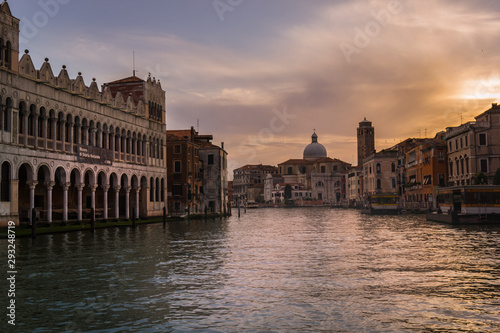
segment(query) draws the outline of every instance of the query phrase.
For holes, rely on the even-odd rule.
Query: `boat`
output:
[[[500,222],[500,185],[465,185],[463,186],[456,186],[438,189],[437,192],[437,199],[438,211],[427,215],[428,220],[451,223],[473,223]]]
[[[399,199],[397,194],[393,193],[387,193],[385,194],[372,194],[368,196],[365,206],[361,209],[361,213],[365,214],[376,215],[384,215],[399,214],[400,210],[398,204]]]

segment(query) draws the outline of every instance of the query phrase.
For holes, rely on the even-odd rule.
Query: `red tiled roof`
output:
[[[145,82],[145,81],[135,76],[133,76],[126,78],[122,79],[107,83],[108,84],[128,83],[137,82]]]

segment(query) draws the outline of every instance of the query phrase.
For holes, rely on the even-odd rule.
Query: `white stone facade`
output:
[[[10,221],[30,221],[32,208],[36,210],[37,219],[49,222],[58,221],[81,220],[87,218],[90,210],[94,208],[97,218],[130,218],[133,212],[136,217],[161,215],[166,201],[165,102],[160,83],[150,78],[146,81],[133,77],[133,81],[143,87],[145,97],[137,101],[131,96],[123,96],[118,92],[113,95],[109,88],[99,91],[95,80],[87,87],[80,73],[76,79],[70,79],[64,65],[58,76],[54,76],[48,60],[37,71],[27,51],[20,61],[13,57],[0,67],[0,156],[1,178],[0,225]],[[0,9],[0,22],[3,30],[11,31],[16,29],[12,22],[17,23],[17,34],[9,34],[11,48],[18,44],[18,20],[11,16],[6,1]],[[154,105],[146,98],[154,95]],[[19,50],[12,50],[13,56]]]

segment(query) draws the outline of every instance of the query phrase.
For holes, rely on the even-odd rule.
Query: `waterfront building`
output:
[[[267,204],[268,203],[274,202],[273,192],[275,188],[278,183],[284,183],[284,178],[280,175],[282,174],[267,174],[265,179],[264,182],[264,200]]]
[[[363,192],[364,194],[363,187],[363,166],[359,167],[354,167],[350,168],[347,172],[347,195],[349,202],[349,207],[358,207],[362,204]]]
[[[278,168],[274,166],[258,164],[260,165],[246,165],[236,169],[233,172],[233,194],[238,201],[242,202],[255,202],[264,200],[264,181],[267,175],[277,174]]]
[[[56,221],[81,220],[88,217],[93,208],[97,218],[125,218],[161,215],[165,206],[166,189],[165,126],[165,94],[159,82],[150,77],[145,81],[135,76],[103,85],[100,91],[95,79],[87,87],[80,72],[75,79],[70,79],[65,65],[55,76],[47,57],[40,68],[36,70],[27,49],[19,61],[19,20],[11,14],[8,3],[4,1],[0,6],[0,23],[3,33],[0,41],[2,54],[0,68],[0,162],[1,172],[0,223],[30,221],[33,208],[37,219],[49,222]],[[134,85],[134,92],[129,88]]]
[[[387,149],[371,155],[364,159],[363,169],[364,193],[365,197],[372,194],[376,194],[397,193],[397,167],[396,169],[398,152],[394,149]]]
[[[277,183],[274,188],[271,195],[271,202],[277,204],[285,204],[286,198],[287,186],[290,194],[290,200],[292,200],[299,206],[309,206],[313,204],[320,205],[324,204],[322,200],[318,200],[314,198],[310,188],[307,188],[304,184],[300,183]]]
[[[209,213],[225,214],[230,213],[230,204],[228,200],[228,182],[227,159],[227,153],[224,149],[224,143],[222,143],[220,147],[212,143],[213,137],[212,135],[197,135],[197,144],[199,147],[199,155],[200,159],[203,163],[203,200]]]
[[[234,182],[232,181],[228,181],[228,202],[232,205],[234,206],[235,205],[234,202],[233,186]]]
[[[404,206],[406,208],[418,209],[427,208],[435,203],[436,193],[437,188],[446,186],[447,179],[446,144],[444,140],[445,132],[438,132],[434,138],[424,139],[416,141],[413,147],[406,152],[405,162],[406,160],[405,171],[406,176],[405,183],[405,194],[403,198]]]
[[[493,103],[491,108],[475,117],[475,121],[469,122],[456,127],[447,127],[445,138],[448,150],[448,185],[452,186],[465,185],[475,185],[475,175],[481,173],[486,177],[485,180],[488,184],[492,184],[495,173],[500,166],[500,107],[497,103]]]
[[[190,130],[167,130],[167,159],[168,209],[170,214],[178,216],[186,214],[188,209],[190,213],[203,213],[205,206],[203,200],[203,163],[199,155],[199,147],[196,141],[197,137],[197,133],[192,126]]]
[[[312,142],[303,150],[303,159],[291,159],[278,164],[279,172],[284,179],[284,183],[289,184],[303,184],[307,190],[312,194],[312,198],[318,200],[324,204],[339,205],[346,202],[346,179],[345,174],[351,165],[338,159],[333,159],[327,156],[326,148],[318,142],[318,136],[314,132],[312,136]]]

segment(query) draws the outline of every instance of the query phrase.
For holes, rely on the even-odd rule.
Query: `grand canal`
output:
[[[456,227],[427,222],[423,216],[372,217],[360,215],[356,210],[310,209],[252,209],[238,218],[236,213],[229,219],[170,223],[164,229],[161,223],[130,228],[98,230],[94,234],[80,232],[39,237],[35,239],[17,239],[17,332],[359,332],[401,332],[500,331],[500,227]],[[6,240],[0,240],[2,258],[6,258]]]

